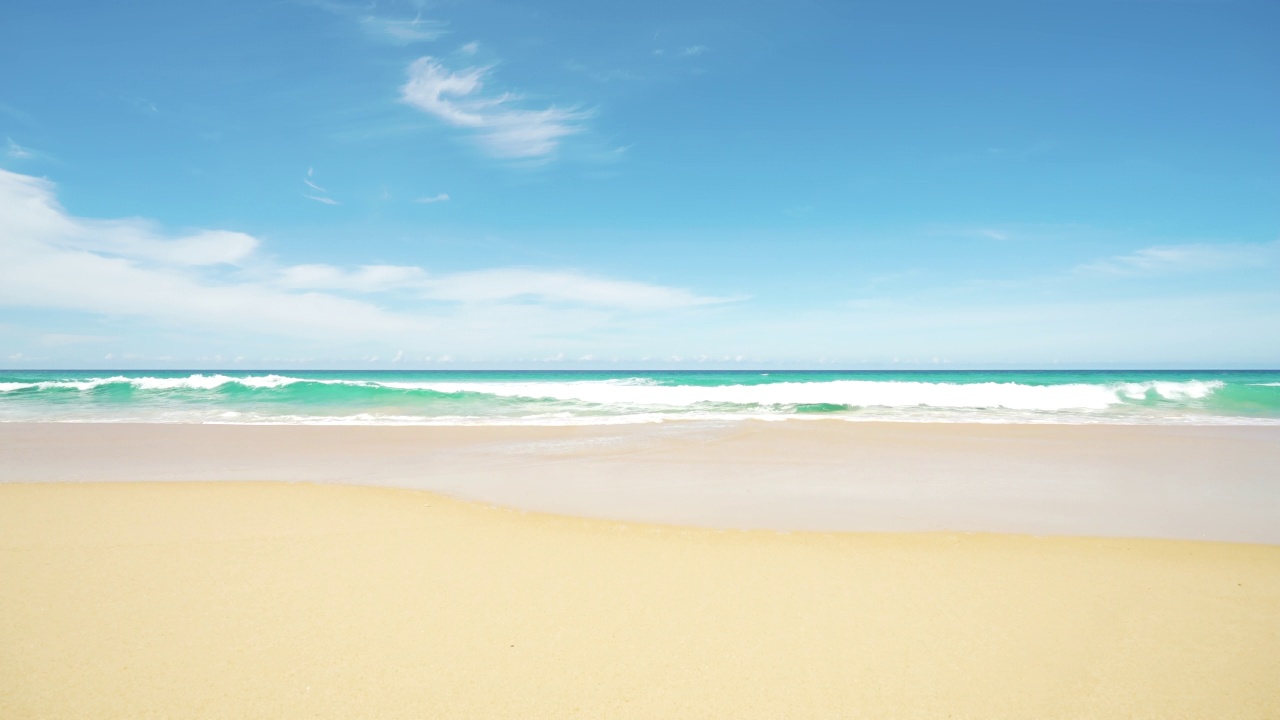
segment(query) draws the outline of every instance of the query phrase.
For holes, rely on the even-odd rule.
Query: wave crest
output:
[[[1044,412],[1105,410],[1113,406],[1148,402],[1187,403],[1205,399],[1225,385],[1222,381],[1153,381],[1100,384],[1078,383],[1055,385],[1036,385],[1013,382],[983,382],[965,383],[888,380],[841,380],[725,385],[662,385],[648,378],[558,381],[409,381],[294,377],[274,374],[241,376],[195,374],[178,378],[116,376],[100,378],[0,383],[0,394],[28,390],[73,390],[82,392],[113,385],[128,385],[138,390],[158,392],[185,390],[210,391],[234,384],[252,390],[272,390],[302,384],[355,387],[403,393],[474,394],[508,399],[551,400],[607,406],[688,408],[697,405],[724,405],[766,407],[836,406],[850,408],[893,408],[926,407],[952,409],[1001,409]]]

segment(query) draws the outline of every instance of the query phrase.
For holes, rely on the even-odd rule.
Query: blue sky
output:
[[[47,3],[9,2],[0,32],[0,363],[10,367],[912,367],[1280,367],[1280,3],[1216,1],[798,2],[399,2]]]

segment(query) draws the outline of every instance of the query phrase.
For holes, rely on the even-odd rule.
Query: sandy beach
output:
[[[10,718],[275,717],[699,717],[1268,718],[1280,712],[1274,673],[1280,657],[1280,547],[1198,542],[1040,538],[976,534],[835,534],[716,531],[583,520],[487,508],[417,491],[294,484],[18,484],[0,486],[0,646],[0,715]]]
[[[663,430],[539,429],[533,433],[422,428],[234,428],[36,425],[0,427],[0,678],[0,717],[12,718],[499,717],[1272,718],[1280,715],[1280,548],[1277,544],[955,532],[826,532],[679,526],[531,512],[401,487],[352,487],[337,480],[391,485],[413,477],[498,477],[475,457],[504,458],[507,477],[522,463],[528,479],[585,472],[627,458],[637,474],[665,457],[669,472],[651,475],[652,493],[637,495],[638,480],[622,475],[615,507],[632,497],[671,498],[671,486],[715,487],[749,460],[762,471],[753,481],[763,494],[784,474],[849,457],[894,459],[893,437],[910,438],[916,461],[987,469],[994,442],[1011,458],[1024,446],[1050,481],[1064,470],[1053,448],[1077,448],[1075,470],[1110,463],[1118,474],[1146,459],[1142,436],[1183,466],[1172,490],[1148,501],[1146,516],[1190,493],[1218,523],[1240,518],[1247,490],[1265,499],[1274,435],[1180,428],[1182,443],[1121,428],[1112,445],[1084,444],[1073,429],[842,428],[796,423],[737,429],[712,428],[675,440]],[[1137,536],[1147,527],[1126,510],[1125,493],[1101,493]],[[1232,493],[1206,494],[1195,481],[1214,467]],[[1025,489],[1017,503],[1058,498],[1052,482],[1040,495]],[[912,488],[927,509],[931,499],[927,472]],[[746,444],[756,452],[735,466],[727,456]],[[864,477],[850,468],[831,495]],[[1015,487],[1008,482],[985,486],[992,498]],[[1170,534],[1201,528],[1167,521]],[[1131,471],[1136,495],[1150,479]]]

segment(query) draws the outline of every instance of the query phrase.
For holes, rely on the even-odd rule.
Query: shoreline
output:
[[[558,514],[695,527],[829,531],[954,531],[1066,536],[1178,538],[1280,544],[1280,479],[1280,428],[1260,426],[1097,426],[738,421],[673,425],[548,427],[292,426],[0,423],[0,482],[274,480],[416,488],[483,503]]]
[[[484,717],[488,718],[817,717],[1264,718],[1280,714],[1280,693],[1270,675],[1280,659],[1280,547],[1197,541],[1036,537],[991,534],[734,531],[626,523],[493,508],[414,490],[300,483],[132,482],[0,484],[0,578],[0,715],[16,718]]]

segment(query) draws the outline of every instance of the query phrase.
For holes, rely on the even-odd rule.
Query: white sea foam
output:
[[[16,382],[0,383],[0,392],[11,392],[28,389],[44,390],[49,389],[64,389],[86,391],[105,385],[117,383],[128,383],[132,380],[123,376],[102,378],[93,378],[82,380],[43,381],[35,382]],[[153,378],[141,378],[140,380]]]
[[[1138,383],[1125,383],[1120,386],[1120,392],[1126,397],[1132,399],[1143,399],[1153,392],[1164,400],[1179,401],[1198,399],[1203,399],[1224,386],[1223,381],[1200,381],[1192,380],[1183,382],[1153,381]]]
[[[316,380],[275,375],[236,377],[218,374],[212,375],[195,374],[187,377],[173,378],[116,376],[81,380],[70,380],[0,383],[0,393],[28,389],[63,389],[85,391],[112,384],[126,384],[142,390],[168,390],[183,389],[212,390],[228,384],[237,384],[251,388],[275,388],[296,383],[313,382],[328,384],[369,384],[360,381]]]
[[[280,387],[302,382],[309,382],[305,379],[276,375],[237,377],[218,375],[207,376],[198,374],[183,378],[151,378],[147,377],[131,379],[130,383],[139,389],[156,390],[193,389],[212,390],[227,384],[236,384],[255,389]]]
[[[63,389],[85,391],[112,384],[127,384],[144,391],[214,390],[231,383],[254,389],[272,389],[300,383],[382,388],[412,392],[428,391],[445,394],[472,393],[508,398],[545,399],[618,407],[685,408],[705,404],[769,407],[808,405],[827,405],[867,408],[994,409],[1047,412],[1068,411],[1099,411],[1128,402],[1157,399],[1175,403],[1203,399],[1224,386],[1223,381],[1150,381],[1137,383],[1036,385],[1007,382],[962,383],[864,380],[842,380],[709,386],[693,385],[662,385],[650,378],[562,381],[385,381],[333,378],[302,378],[278,375],[242,376],[196,374],[178,378],[112,376],[100,379],[0,383],[0,393],[28,389]]]
[[[1111,385],[1076,384],[1054,385],[1027,385],[1016,383],[947,383],[896,381],[839,380],[820,382],[788,382],[752,385],[701,386],[685,385],[674,386],[618,381],[530,382],[395,382],[381,385],[406,390],[425,390],[442,393],[481,393],[504,397],[574,401],[602,405],[687,407],[703,403],[767,406],[832,405],[855,407],[876,407],[997,408],[1034,411],[1103,410],[1126,400],[1143,399],[1153,392],[1161,398],[1172,401],[1203,398],[1224,385],[1220,381],[1152,382]]]
[[[1185,425],[1208,426],[1280,426],[1280,418],[1191,414],[1100,414],[1085,412],[1042,413],[1007,411],[986,411],[978,413],[962,410],[917,412],[913,409],[891,411],[872,411],[867,413],[801,415],[778,413],[742,412],[633,413],[614,415],[580,415],[565,413],[505,417],[390,415],[366,413],[339,416],[244,414],[212,414],[198,411],[149,414],[0,417],[0,422],[111,423],[254,425],[454,426],[580,426],[667,423],[735,423],[745,421],[783,422],[855,422],[1071,425]]]

